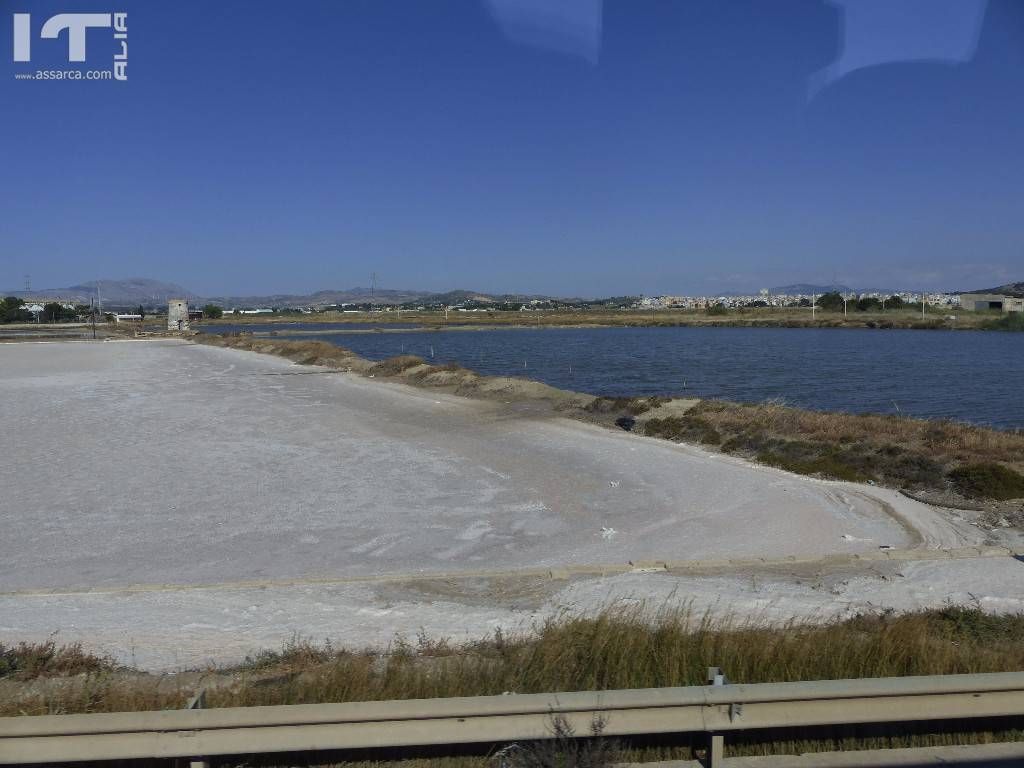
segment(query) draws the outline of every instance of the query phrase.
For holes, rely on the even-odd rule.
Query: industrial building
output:
[[[979,311],[1024,312],[1024,296],[1019,295],[975,293],[961,295],[961,305],[964,310]]]

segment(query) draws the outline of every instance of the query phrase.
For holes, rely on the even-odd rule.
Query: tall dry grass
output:
[[[683,414],[659,418],[656,411],[642,426],[645,434],[681,441],[700,443],[794,472],[853,481],[870,480],[895,487],[916,490],[936,490],[953,498],[1009,499],[1015,494],[1011,489],[1024,484],[1024,432],[1000,431],[949,421],[911,419],[898,416],[815,412],[792,408],[780,403],[745,404],[705,399]],[[982,479],[1007,476],[1009,483],[957,483],[957,471]]]
[[[956,608],[905,615],[882,614],[817,625],[795,623],[781,628],[710,620],[679,610],[611,609],[592,617],[565,616],[545,623],[532,635],[510,636],[500,633],[474,643],[455,645],[440,641],[395,642],[387,652],[337,650],[329,646],[296,641],[278,652],[260,654],[238,668],[220,672],[218,686],[208,691],[208,705],[216,707],[333,702],[695,685],[703,684],[707,666],[722,666],[734,682],[759,682],[1024,670],[1024,616],[991,617],[972,609]],[[172,680],[105,671],[83,677],[78,685],[42,687],[37,695],[0,704],[0,715],[133,710],[181,706],[193,690],[175,688]]]
[[[714,621],[676,609],[650,613],[641,608],[610,610],[590,618],[565,616],[546,623],[530,636],[495,635],[480,641],[457,646],[441,641],[396,642],[387,652],[353,652],[296,640],[279,651],[260,654],[239,667],[212,673],[204,679],[127,675],[112,669],[36,687],[27,695],[0,697],[0,715],[147,710],[182,707],[198,686],[207,686],[207,705],[215,707],[333,702],[690,685],[703,684],[707,666],[722,666],[733,683],[1023,670],[1024,666],[1024,616],[989,616],[976,609],[953,608],[905,615],[882,614],[817,625],[795,623],[782,628]],[[1024,739],[1021,723],[999,721],[982,724],[933,722],[915,726],[847,726],[770,734],[731,734],[726,753],[740,755],[979,743]],[[668,740],[638,741],[585,749],[571,742],[516,747],[517,756],[559,764],[610,754],[625,762],[691,758],[703,742],[699,736],[681,735]],[[501,761],[477,756],[333,763],[330,755],[254,756],[237,765],[346,765],[352,768],[392,765],[396,768],[497,768]]]
[[[706,400],[693,411],[724,432],[733,433],[755,430],[786,437],[840,443],[894,444],[910,449],[922,449],[934,456],[948,460],[967,461],[987,460],[1014,463],[1024,462],[1024,433],[994,430],[952,421],[912,419],[894,415],[853,414],[802,410],[778,403],[746,404]]]
[[[52,637],[42,643],[29,643],[23,642],[10,646],[0,643],[0,680],[5,678],[17,681],[31,680],[41,678],[74,676],[112,671],[118,668],[112,659],[86,652],[80,643],[58,645]]]

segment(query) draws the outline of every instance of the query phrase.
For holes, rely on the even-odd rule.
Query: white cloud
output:
[[[484,0],[485,4],[507,38],[516,43],[528,45],[582,58],[593,64],[597,63],[600,52],[603,4],[602,0],[560,0],[556,3],[549,0]]]

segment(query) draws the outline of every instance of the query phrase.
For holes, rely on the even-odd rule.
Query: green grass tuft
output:
[[[960,466],[948,473],[949,478],[957,489],[965,496],[976,498],[986,498],[1004,501],[1024,497],[1024,475],[994,462],[983,462]]]
[[[985,330],[1010,331],[1024,332],[1024,313],[1020,312],[1006,313],[1003,317],[985,322],[981,327]]]
[[[777,467],[794,473],[819,476],[823,478],[857,482],[862,482],[870,478],[858,469],[843,461],[840,455],[835,452],[831,452],[805,459],[790,457],[769,451],[763,451],[757,454],[757,460],[762,463]]]

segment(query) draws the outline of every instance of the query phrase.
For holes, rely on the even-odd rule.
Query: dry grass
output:
[[[831,413],[803,410],[772,403],[745,405],[709,400],[702,403],[694,410],[724,432],[737,433],[746,430],[757,430],[778,435],[835,443],[865,443],[892,444],[925,450],[935,456],[950,460],[965,461],[980,458],[1011,463],[1024,461],[1024,434],[981,428],[957,422],[913,419],[896,416]]]
[[[549,310],[526,313],[516,312],[484,312],[450,315],[446,322],[443,313],[428,312],[402,319],[430,326],[466,324],[479,325],[569,326],[578,325],[599,325],[629,327],[713,326],[815,328],[908,329],[989,329],[994,319],[989,314],[964,312],[935,307],[929,309],[925,317],[912,310],[893,310],[882,312],[850,312],[847,317],[840,312],[817,311],[812,317],[810,308],[745,308],[729,309],[723,314],[710,314],[703,309],[615,310],[590,309],[577,311]],[[948,319],[955,314],[956,320]]]
[[[443,311],[404,312],[369,312],[349,314],[325,312],[306,319],[340,324],[369,323],[384,326],[395,323],[412,323],[429,327],[469,325],[480,326],[595,326],[644,327],[702,326],[856,328],[869,329],[987,329],[1020,330],[1020,322],[984,312],[970,312],[930,306],[924,319],[919,312],[909,309],[866,312],[851,311],[846,317],[842,312],[817,311],[812,318],[811,308],[750,308],[730,309],[721,315],[709,314],[703,309],[618,310],[614,309],[546,310],[526,312],[511,311],[449,312],[447,319]],[[269,325],[297,320],[294,316],[268,317],[245,317],[242,322]],[[239,323],[239,318],[225,316],[222,321],[204,321],[204,325]]]
[[[698,442],[796,472],[848,480],[872,480],[900,487],[939,489],[955,488],[965,495],[978,498],[1013,498],[987,491],[983,486],[951,483],[961,465],[995,465],[1003,474],[1024,468],[1024,433],[1005,432],[948,421],[919,420],[893,416],[828,413],[802,410],[778,404],[742,404],[706,399],[681,416],[649,419],[644,426],[645,434],[683,441]],[[1011,482],[1000,489],[1017,487]]]
[[[533,635],[510,637],[501,633],[464,646],[421,638],[416,644],[397,640],[386,652],[356,652],[297,640],[280,652],[261,654],[231,671],[232,683],[209,690],[208,704],[215,707],[421,698],[560,691],[658,687],[703,684],[706,666],[721,665],[735,682],[756,682],[1024,670],[1024,616],[991,617],[973,609],[955,608],[904,615],[882,614],[816,625],[794,623],[784,627],[718,622],[679,610],[648,611],[636,608],[608,611],[593,617],[565,616],[541,625]],[[17,702],[0,704],[0,714],[40,714],[50,712],[114,711],[181,706],[189,692],[175,690],[157,677],[126,677],[105,666],[95,669],[76,686],[50,688]]]
[[[42,643],[21,643],[10,647],[0,644],[0,679],[7,678],[20,681],[56,677],[65,677],[83,674],[94,674],[113,671],[118,668],[110,658],[99,656],[85,652],[79,643],[58,646],[52,638]]]
[[[549,730],[551,738],[546,740],[511,744],[504,747],[495,754],[493,762],[501,768],[608,768],[624,762],[618,741],[603,737],[602,733],[607,724],[605,720],[595,717],[586,733],[577,733],[564,717],[559,715],[550,719]]]
[[[603,414],[625,412],[633,416],[640,415],[659,407],[669,402],[669,398],[656,396],[631,398],[623,397],[606,397],[602,396],[594,398],[584,409],[588,412]]]
[[[633,607],[586,617],[564,616],[541,625],[533,635],[512,637],[497,633],[481,641],[458,646],[441,641],[396,642],[385,652],[355,652],[297,640],[277,652],[262,653],[237,668],[210,673],[200,683],[194,675],[181,685],[171,678],[116,672],[106,667],[58,685],[34,685],[28,693],[0,699],[0,715],[149,710],[182,707],[197,685],[206,686],[208,707],[312,703],[695,685],[703,685],[706,666],[721,666],[736,683],[1007,671],[1024,670],[1024,616],[989,616],[976,609],[954,607],[906,615],[884,613],[818,625],[795,623],[782,627],[716,622],[677,610],[648,611]],[[773,734],[771,740],[737,733],[729,738],[729,754],[767,754],[805,751],[972,743],[1024,739],[1020,724],[988,723],[989,731],[971,732],[962,724],[937,722],[918,727],[854,726]],[[614,744],[579,743],[563,737],[553,743],[521,745],[501,755],[531,760],[517,765],[567,765],[567,759],[594,765],[603,756],[635,761],[689,758],[702,741],[683,736],[662,744],[627,743],[619,753]],[[501,764],[479,756],[347,765],[467,768]],[[323,764],[331,758],[314,754],[287,757],[286,765]],[[277,765],[282,758],[269,757],[248,759],[245,765]]]
[[[392,376],[398,375],[411,368],[426,365],[426,361],[421,357],[410,355],[403,355],[386,359],[375,364],[371,370],[375,375]]]

